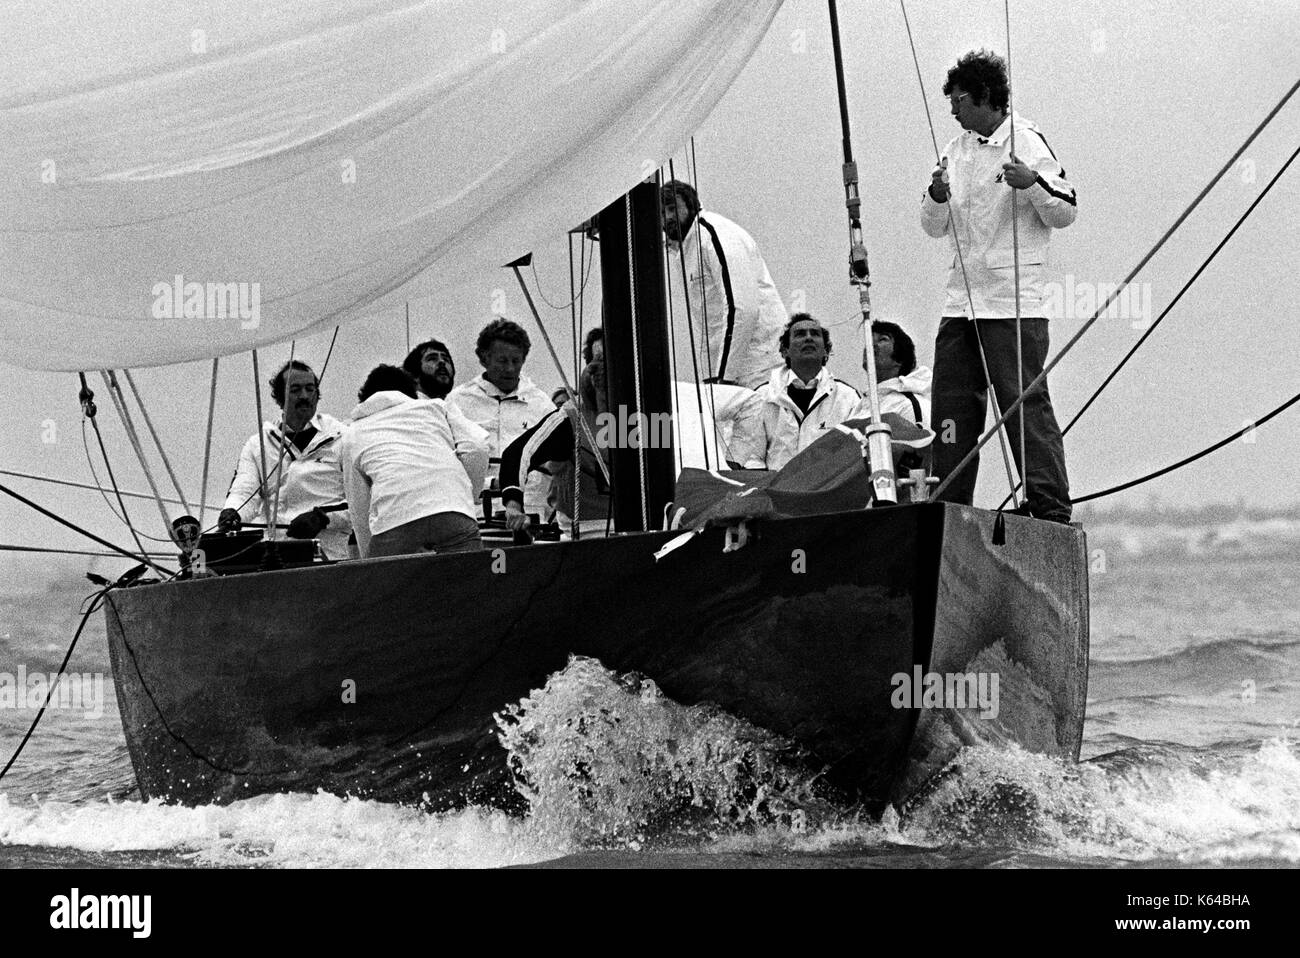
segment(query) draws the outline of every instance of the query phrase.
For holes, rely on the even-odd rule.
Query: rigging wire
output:
[[[577,302],[578,294],[575,290],[573,232],[567,233],[568,271],[569,287],[571,298],[569,306],[572,342],[573,375],[575,383],[581,386],[580,351],[579,343],[581,334],[578,321]],[[573,460],[572,505],[570,510],[572,515],[572,527],[571,536],[576,540],[580,539],[581,505],[581,439],[579,430],[572,429],[573,444],[572,449]],[[584,415],[580,398],[575,394],[569,397],[579,416]],[[534,267],[534,278],[540,293],[540,283]],[[557,514],[558,512],[558,492],[557,494]]]
[[[973,297],[961,242],[958,235],[957,224],[952,212],[950,199],[947,210],[949,227],[962,277],[985,380],[991,386],[992,382],[983,341],[975,315]],[[904,0],[899,0],[920,91],[926,115],[937,165],[942,161],[937,142],[937,138],[921,72]],[[1007,430],[1003,425],[994,426],[999,438],[999,444],[1009,485],[1014,490],[1017,486],[1012,469]],[[989,388],[988,394],[999,423],[1004,424],[1006,418],[1000,414],[999,403],[995,389]],[[955,477],[966,465],[972,456],[958,464],[940,486],[930,494],[931,498],[937,497],[938,491],[946,485],[948,478]]]
[[[641,369],[639,354],[640,327],[636,286],[635,253],[632,204],[628,197],[624,201],[628,271],[630,316],[632,324],[633,380],[635,403],[638,411],[644,410]],[[644,443],[637,443],[638,474],[641,508],[641,529],[650,532],[648,505],[648,487],[649,481]]]
[[[704,418],[703,394],[699,372],[699,359],[695,337],[695,329],[690,300],[690,288],[685,261],[684,238],[676,242],[681,274],[688,336],[698,415],[702,423]],[[711,470],[708,445],[706,440],[703,445],[706,470]],[[672,180],[676,180],[674,162],[670,157],[669,162],[669,175]],[[698,212],[693,226],[698,231]],[[703,334],[707,341],[708,332],[706,323]],[[687,162],[688,180],[690,177],[689,156]],[[665,245],[665,256],[669,255]],[[671,296],[669,304],[671,314]],[[707,306],[704,312],[707,318]],[[671,267],[668,270],[671,275]]]
[[[139,553],[134,553],[96,535],[32,501],[4,485],[0,483],[0,491],[64,526],[108,548],[114,552],[151,567],[161,574],[170,577],[175,574],[160,566],[147,557],[150,555],[141,543],[136,543],[141,547]]]
[[[199,496],[199,508],[198,521],[202,529],[206,501],[214,423],[215,404],[218,378],[219,362],[219,357],[213,357],[207,425],[205,436],[204,454],[201,485]]]
[[[678,395],[677,385],[679,381],[679,375],[675,336],[675,319],[673,303],[672,267],[671,256],[666,242],[663,247],[664,255],[665,301],[667,308],[667,325],[670,347],[669,351],[670,381],[673,402],[677,403],[676,409],[678,414],[674,421],[680,431],[680,407],[681,399]],[[678,474],[683,466],[684,448],[684,440],[675,444],[674,449]],[[703,443],[706,467],[708,463],[707,443]],[[662,170],[660,176],[661,199],[662,203]]]
[[[15,552],[76,555],[94,557],[116,557],[120,554],[114,552],[96,551],[27,546],[12,544],[0,544],[0,551]],[[145,555],[162,558],[171,558],[175,553],[167,552],[149,552]]]
[[[138,542],[141,537],[150,541],[172,543],[172,539],[165,539],[135,530],[125,512],[124,503],[122,514],[117,511],[105,492],[94,465],[85,432],[86,422],[84,417],[81,423],[83,446],[87,459],[87,464],[96,483],[94,487],[85,484],[85,488],[93,488],[99,492],[106,506],[112,515],[132,532],[143,551],[143,545]],[[129,495],[144,499],[153,499],[149,494],[124,492],[115,489],[119,498]],[[67,485],[84,485],[50,479],[44,479],[49,482]],[[107,466],[106,452],[101,444],[101,451],[104,455]]]
[[[114,370],[100,371],[107,389],[125,429],[129,440],[136,454],[147,482],[152,492],[162,520],[164,528],[169,534],[173,533],[171,522],[150,468],[123,393],[118,383]]]
[[[123,368],[123,374],[127,381],[146,426],[157,449],[165,469],[187,514],[192,513],[191,509],[168,457],[164,449],[159,435],[153,424],[129,369]]]
[[[1263,199],[1300,153],[1299,146],[1269,181],[1259,195],[1241,215],[1221,241],[1217,245],[1152,324],[1120,361],[1115,368],[1076,413],[1062,432],[1067,433],[1124,366],[1149,337],[1160,323],[1179,301],[1183,295],[1205,270]]]
[[[1072,499],[1072,503],[1076,505],[1088,501],[1093,500],[1125,490],[1167,474],[1192,463],[1222,448],[1228,444],[1258,428],[1300,400],[1299,392],[1263,417],[1202,450],[1175,463],[1138,478],[1101,491]]]
[[[0,771],[0,780],[5,776],[21,754],[44,715],[60,682],[80,638],[91,615],[100,608],[104,597],[113,586],[109,586],[95,593],[85,611],[59,667],[55,681],[49,683],[45,700],[13,753]]]
[[[251,351],[253,368],[257,434],[259,439],[260,457],[260,484],[259,488],[261,495],[265,522],[269,530],[272,524],[269,496],[270,490],[266,462],[265,435],[260,388],[260,370],[257,349]],[[279,479],[277,478],[277,494]]]
[[[317,376],[318,388],[320,382],[323,381],[324,375],[329,363],[339,331],[340,327],[336,326],[333,333],[330,344],[327,350],[327,354],[321,369]]]
[[[289,388],[289,379],[294,367],[297,339],[291,341],[290,357],[284,369],[283,384],[283,401],[279,425],[280,431],[279,452],[274,474],[284,476],[281,471],[288,444],[295,441],[291,440],[285,410],[290,401]],[[267,525],[266,539],[274,541],[278,527],[279,511],[283,489],[278,479]],[[408,321],[408,347],[407,352],[409,355],[409,318]],[[319,387],[319,378],[316,382],[317,391]],[[309,420],[302,428],[311,424]],[[409,317],[409,303],[407,307]]]
[[[127,518],[127,512],[124,501],[118,490],[118,486],[111,466],[97,421],[97,408],[93,400],[94,395],[88,384],[84,372],[79,372],[80,389],[78,395],[83,414],[83,438],[84,436],[84,420],[89,418],[98,443],[110,481],[126,524],[142,556],[147,553],[139,534]],[[146,562],[162,573],[162,568],[145,558]],[[108,544],[95,538],[103,544]],[[132,554],[131,558],[138,558]],[[87,455],[89,462],[89,451]]]
[[[92,484],[60,479],[36,474],[0,469],[0,475],[33,480],[103,493],[102,485]],[[144,499],[153,499],[149,494],[131,491],[122,491],[122,496]],[[180,501],[164,496],[164,502],[180,505]],[[84,440],[84,421],[83,423],[83,442]]]
[[[941,482],[932,495],[936,498],[942,493],[955,475],[975,458],[988,440],[1023,403],[1030,392],[1036,388],[1085,334],[1161,248],[1208,194],[1300,87],[1300,80],[1297,80],[1218,172],[1185,209],[1154,245],[1060,351],[1044,368],[996,423],[984,433],[955,469]]]
[[[530,264],[538,297],[546,305],[554,311],[560,312],[572,308],[584,292],[590,279],[591,271],[591,263],[594,263],[594,256],[587,265],[587,271],[576,294],[572,294],[572,281],[571,285],[571,298],[568,303],[554,304],[545,296],[535,264],[535,258]]]
[[[1080,408],[1062,430],[1063,437],[1090,407],[1176,305],[1242,225],[1300,153],[1299,146],[1269,181],[1259,195],[1241,215],[1228,232],[1180,289],[1170,302]]]
[[[1024,379],[1020,273],[1020,252],[1018,236],[1017,190],[1013,188],[1008,191],[1011,210],[1013,249],[1013,272],[1016,346],[1017,386],[1023,392],[1025,386]],[[1004,0],[1004,9],[1006,33],[1006,68],[1008,92],[1008,107],[1010,158],[1012,162],[1018,162],[1015,146],[1015,116],[1013,96],[1011,43],[1009,0]],[[1025,413],[1023,409],[1018,416],[1019,459],[1020,481],[1025,490],[1022,500],[1027,499],[1028,493],[1027,486],[1028,466],[1026,456],[1025,425]],[[1010,496],[1013,500],[1017,492],[1014,482]]]

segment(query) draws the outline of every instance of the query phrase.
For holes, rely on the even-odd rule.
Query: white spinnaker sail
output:
[[[34,369],[63,370],[159,365],[236,352],[279,341],[431,292],[464,271],[502,264],[585,219],[660,165],[707,116],[760,42],[781,0],[542,0],[500,4],[474,0],[98,0],[36,0],[6,5],[0,79],[0,359]]]

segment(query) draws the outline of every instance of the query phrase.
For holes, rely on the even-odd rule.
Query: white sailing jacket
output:
[[[895,413],[907,420],[929,429],[931,418],[931,392],[933,377],[931,369],[925,366],[917,366],[911,373],[879,382],[878,389],[881,413]],[[864,395],[857,409],[850,418],[870,418],[869,399]],[[919,409],[921,419],[916,418]]]
[[[489,474],[495,478],[499,473],[499,461],[506,447],[529,429],[538,424],[556,408],[550,397],[525,376],[520,377],[519,385],[513,393],[504,393],[481,375],[453,389],[445,400],[449,408],[453,407],[486,432],[490,457],[497,461],[490,466]],[[531,473],[525,483],[524,510],[545,516],[549,477],[541,473]]]
[[[346,506],[346,497],[339,465],[338,446],[345,424],[327,414],[317,413],[309,423],[318,431],[302,453],[292,442],[285,442],[278,423],[264,422],[262,429],[265,440],[266,470],[277,492],[276,521],[278,525],[289,524],[297,515],[317,507]],[[265,516],[260,484],[262,444],[254,433],[243,447],[223,508],[236,509],[244,522],[261,522]],[[329,522],[317,537],[326,556],[334,560],[349,558],[348,540],[353,529],[348,508],[324,512]]]
[[[700,366],[702,377],[731,381],[756,390],[765,383],[770,371],[783,365],[777,342],[789,316],[754,239],[743,228],[718,214],[701,209],[682,244],[692,322],[695,327]]]
[[[476,496],[487,467],[487,444],[482,432],[435,399],[413,399],[397,391],[379,391],[354,408],[340,443],[339,456],[343,482],[361,556],[368,556],[371,537],[409,522],[444,512],[456,512],[476,519]]]
[[[1066,179],[1065,172],[1035,124],[1015,114],[1016,156],[1039,175],[1037,181],[1027,189],[1017,191],[1005,183],[1002,165],[1009,161],[1012,118],[1008,118],[987,138],[968,130],[947,143],[942,155],[947,158],[951,194],[947,203],[936,203],[924,189],[920,216],[925,233],[936,238],[948,236],[953,252],[943,316],[970,316],[971,301],[978,318],[1014,318],[1016,314],[1012,212],[1013,198],[1020,256],[1020,316],[1047,317],[1043,288],[1044,268],[1052,229],[1070,226],[1077,214],[1075,190]],[[956,234],[949,226],[950,211]],[[971,287],[968,301],[966,279]]]
[[[793,371],[787,367],[772,372],[768,383],[759,393],[762,403],[756,434],[763,452],[744,463],[745,468],[777,470],[831,429],[853,415],[862,398],[856,389],[843,381],[835,379],[826,367],[821,368],[815,380],[816,390],[806,414],[801,413],[797,404],[789,397],[787,389],[795,377]]]

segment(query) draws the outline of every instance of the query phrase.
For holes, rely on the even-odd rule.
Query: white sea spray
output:
[[[646,843],[690,836],[709,839],[734,829],[774,825],[797,831],[807,827],[810,817],[824,816],[828,808],[814,796],[814,776],[798,765],[791,745],[714,707],[684,707],[666,698],[652,681],[635,676],[617,677],[594,660],[575,656],[565,669],[549,678],[545,687],[498,715],[500,735],[520,790],[529,803],[532,826],[555,839],[571,841],[575,847],[643,847]]]

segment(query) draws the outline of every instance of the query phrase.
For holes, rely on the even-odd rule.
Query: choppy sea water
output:
[[[1074,766],[1014,749],[967,749],[924,794],[879,820],[819,802],[764,734],[715,709],[683,709],[647,685],[620,681],[594,662],[577,660],[503,718],[504,733],[533,810],[522,819],[480,807],[442,815],[322,794],[260,796],[226,806],[188,808],[138,800],[112,688],[101,612],[91,617],[68,671],[105,677],[101,708],[52,710],[0,786],[0,867],[494,867],[537,864],[614,867],[895,867],[1295,866],[1300,860],[1300,553],[1294,538],[1264,531],[1091,529],[1092,650],[1083,761]],[[77,599],[91,590],[70,578],[25,587],[11,577],[0,600],[0,672],[55,672],[78,622]],[[8,759],[35,713],[0,707],[0,765]]]

